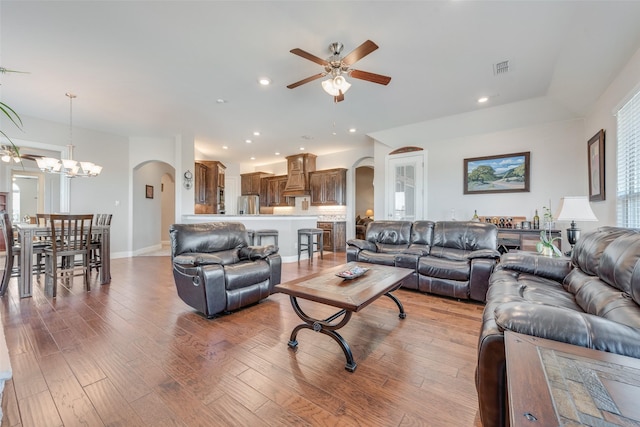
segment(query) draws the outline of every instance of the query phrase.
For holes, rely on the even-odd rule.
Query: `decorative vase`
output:
[[[539,252],[541,255],[550,257],[554,256],[554,252],[552,248],[548,246],[543,246]]]

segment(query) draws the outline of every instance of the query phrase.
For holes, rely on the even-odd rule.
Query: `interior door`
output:
[[[404,154],[395,154],[387,156],[387,165],[386,208],[385,217],[391,220],[403,220],[412,221],[419,220],[424,218],[424,190],[425,186],[424,177],[424,157],[423,152],[413,152]]]

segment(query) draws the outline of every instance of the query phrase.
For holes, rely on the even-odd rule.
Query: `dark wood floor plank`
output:
[[[65,426],[97,426],[102,425],[102,421],[96,411],[62,354],[58,353],[41,358],[40,365],[43,372],[57,410]]]
[[[89,425],[209,426],[213,425],[318,426],[480,426],[474,382],[477,340],[483,305],[401,289],[396,292],[409,316],[399,320],[396,304],[384,297],[357,313],[340,332],[351,346],[359,368],[352,374],[344,369],[345,357],[335,340],[308,330],[300,331],[298,351],[292,351],[287,344],[292,329],[301,322],[286,295],[275,294],[259,304],[211,319],[204,318],[177,298],[169,257],[138,257],[112,260],[112,283],[102,287],[94,272],[92,292],[85,292],[79,280],[67,289],[61,286],[56,300],[43,293],[41,284],[35,283],[33,298],[19,299],[15,279],[11,280],[7,295],[0,300],[0,311],[15,377],[5,387],[3,426],[50,425],[73,426],[90,419]],[[325,260],[283,264],[282,280],[290,280],[345,262],[345,254],[325,253]],[[302,302],[304,309],[325,317],[336,311],[330,307]]]
[[[18,405],[18,401],[14,390],[13,380],[9,380],[5,382],[2,400],[2,410],[3,414],[2,425],[10,427],[20,426],[21,422]]]
[[[18,400],[19,407],[20,407],[22,427],[55,427],[62,426],[63,423],[58,414],[57,408],[48,389],[43,391]]]
[[[145,426],[143,421],[108,379],[104,379],[84,387],[85,391],[105,425],[140,426]]]

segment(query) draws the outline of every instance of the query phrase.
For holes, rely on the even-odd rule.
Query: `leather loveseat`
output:
[[[273,291],[274,286],[281,282],[281,259],[276,246],[250,246],[247,232],[243,224],[231,222],[217,222],[196,224],[174,224],[170,226],[171,254],[174,278],[179,297],[187,304],[203,314],[208,318],[214,317],[217,313],[233,311],[267,298]]]
[[[387,265],[414,269],[414,273],[403,282],[402,287],[461,299],[471,299],[484,302],[490,275],[500,254],[497,250],[497,226],[490,224],[471,222],[443,221],[438,222],[428,221],[373,221],[367,225],[365,239],[354,239],[347,242],[347,261],[355,261]]]
[[[553,258],[525,252],[511,252],[504,254],[490,279],[479,342],[476,382],[481,420],[484,427],[500,427],[509,425],[507,403],[505,352],[503,331],[507,330],[628,356],[640,359],[640,231],[614,227],[603,227],[581,237],[574,249],[571,258]]]

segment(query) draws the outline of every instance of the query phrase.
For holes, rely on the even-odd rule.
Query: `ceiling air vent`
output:
[[[509,70],[509,61],[507,60],[508,61],[504,61],[494,64],[494,74],[497,75],[501,75],[507,73]]]

